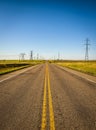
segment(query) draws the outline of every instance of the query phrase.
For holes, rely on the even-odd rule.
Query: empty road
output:
[[[84,74],[79,75],[72,74],[71,70],[65,70],[62,68],[56,65],[48,63],[44,63],[46,64],[41,64],[33,67],[27,68],[23,70],[18,71],[2,76],[0,76],[0,130],[96,130],[96,83],[95,81],[96,77],[86,78],[80,78]]]

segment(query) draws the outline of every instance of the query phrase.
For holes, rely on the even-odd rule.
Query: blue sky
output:
[[[58,58],[58,53],[60,53],[60,58],[67,59],[84,59],[85,51],[85,39],[88,37],[90,40],[90,44],[89,55],[90,59],[96,59],[96,0],[48,0],[44,0],[46,1],[40,0],[0,0],[0,58],[18,58],[18,55],[23,52],[26,53],[26,57],[29,57],[30,52],[32,49],[35,59],[38,52],[39,56],[46,59],[51,58]]]

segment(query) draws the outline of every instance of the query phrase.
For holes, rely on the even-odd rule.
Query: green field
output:
[[[39,64],[45,61],[37,60],[26,60],[22,61],[14,60],[0,60],[0,75],[15,71],[21,69],[35,65]]]
[[[66,67],[76,70],[78,70],[78,71],[86,73],[91,75],[96,76],[96,61],[67,61],[59,62],[60,61],[56,62],[56,64]]]

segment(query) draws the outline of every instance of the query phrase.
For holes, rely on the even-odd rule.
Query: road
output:
[[[0,79],[0,130],[96,130],[96,82],[90,82],[93,80],[84,79],[79,76],[70,73],[71,70],[68,72],[58,66],[57,66],[53,64],[45,63],[47,64],[41,64],[31,68],[20,71],[14,72],[10,77],[10,73],[5,76],[1,76]]]

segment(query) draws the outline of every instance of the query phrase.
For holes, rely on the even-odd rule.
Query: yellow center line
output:
[[[44,91],[43,104],[42,117],[42,119],[41,130],[46,130],[46,105],[47,107],[46,102],[47,104],[46,97],[46,71],[45,74],[45,78],[44,87]]]
[[[50,130],[55,130],[55,126],[54,115],[53,108],[52,99],[50,85],[50,78],[49,74],[48,65],[46,65],[45,79],[44,86],[44,91],[43,102],[43,106],[42,110],[43,108],[42,113],[42,119],[41,130],[46,130],[47,124],[47,118],[46,120],[47,116],[46,118],[47,106],[47,80],[48,82],[48,99],[49,103],[48,101],[49,105],[49,115],[50,123],[49,121],[50,125]]]
[[[50,81],[49,70],[48,72],[48,95],[49,101],[49,105],[50,119],[50,130],[55,130],[55,126],[54,115],[53,108],[52,99],[50,85]]]

